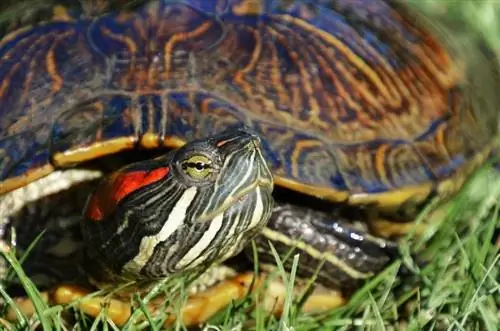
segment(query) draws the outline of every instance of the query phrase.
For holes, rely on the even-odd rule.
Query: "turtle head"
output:
[[[272,175],[262,155],[260,140],[255,134],[243,129],[227,131],[201,140],[193,141],[161,157],[132,164],[113,173],[102,181],[90,197],[84,212],[82,230],[86,246],[87,260],[94,270],[88,270],[91,276],[102,281],[118,277],[128,279],[157,279],[191,270],[203,268],[237,254],[256,235],[269,219],[273,203],[272,195],[273,185]]]

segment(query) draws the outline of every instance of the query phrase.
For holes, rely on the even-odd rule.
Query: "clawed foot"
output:
[[[181,308],[182,322],[185,326],[194,326],[205,322],[233,301],[244,299],[250,293],[255,294],[255,304],[265,311],[277,315],[282,314],[286,295],[286,288],[282,282],[277,279],[267,279],[263,276],[255,277],[253,273],[247,272],[225,280],[206,290],[190,296]],[[96,318],[104,313],[114,324],[120,327],[126,324],[131,317],[133,308],[127,296],[113,296],[91,295],[91,291],[85,288],[72,285],[62,285],[49,292],[42,292],[42,298],[50,305],[72,305],[91,317]],[[346,300],[339,292],[322,288],[316,288],[303,304],[302,311],[311,313],[327,311],[344,305]],[[161,313],[165,314],[165,326],[171,326],[176,322],[177,318],[172,308],[162,309],[164,298],[157,298],[147,304],[152,317]],[[17,309],[26,316],[31,316],[36,313],[33,304],[28,298],[16,298],[15,302]],[[14,321],[17,317],[15,310],[10,308],[6,316],[7,320]],[[296,286],[297,295],[304,290],[304,286]]]

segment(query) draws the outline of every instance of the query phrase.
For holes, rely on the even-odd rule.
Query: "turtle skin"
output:
[[[478,67],[487,60],[481,47],[464,47],[450,43],[445,32],[424,27],[415,17],[417,13],[396,2],[379,0],[279,1],[236,0],[214,1],[152,2],[133,9],[108,12],[107,1],[94,1],[83,14],[57,7],[51,19],[12,31],[0,41],[0,155],[0,193],[6,194],[45,177],[55,170],[76,167],[88,161],[130,150],[175,149],[190,141],[208,136],[231,127],[245,125],[262,137],[262,150],[273,173],[276,186],[288,190],[283,201],[288,202],[289,191],[320,200],[331,208],[327,213],[295,204],[281,206],[267,228],[269,236],[284,235],[289,238],[307,213],[313,213],[314,232],[337,238],[331,209],[346,206],[370,211],[370,217],[363,217],[372,233],[391,238],[405,233],[413,226],[405,221],[412,220],[421,206],[435,196],[443,198],[459,189],[469,174],[489,156],[498,130],[495,94],[492,73]],[[286,214],[293,215],[290,222],[281,222]],[[374,251],[374,247],[365,247],[363,252]],[[309,243],[316,248],[316,236]],[[481,76],[481,85],[474,79]]]

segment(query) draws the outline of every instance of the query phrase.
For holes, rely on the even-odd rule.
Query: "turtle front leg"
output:
[[[282,313],[287,292],[285,285],[277,277],[267,278],[268,274],[262,274],[258,276],[251,272],[246,272],[227,279],[206,290],[190,296],[181,309],[182,318],[181,323],[188,327],[202,324],[207,321],[217,313],[235,301],[243,299],[251,293],[255,293],[255,303],[267,313],[278,315]],[[92,318],[98,318],[102,313],[118,327],[125,325],[132,314],[132,307],[126,297],[114,298],[106,296],[88,296],[92,293],[89,289],[72,285],[62,285],[51,291],[41,292],[41,297],[50,305],[65,305],[74,304],[75,308],[80,310]],[[320,287],[309,296],[302,307],[302,311],[311,313],[324,311],[336,308],[345,304],[346,300],[340,292]],[[26,316],[30,317],[35,314],[34,306],[29,298],[16,298],[15,302],[18,310]],[[160,313],[163,298],[158,298],[149,304],[149,311],[154,316]],[[168,309],[169,314],[164,324],[168,327],[175,324],[177,316],[173,313],[173,309]],[[5,317],[10,321],[15,321],[17,317],[16,312],[10,308]],[[298,295],[304,290],[304,286],[297,286],[295,289]]]
[[[190,296],[180,310],[182,324],[188,327],[205,323],[217,313],[235,301],[244,299],[247,295],[254,294],[254,301],[265,313],[280,315],[283,311],[287,290],[283,282],[277,277],[270,278],[266,272],[257,276],[252,272],[245,272],[224,280],[205,290]],[[73,286],[62,286],[57,289],[54,296],[55,301],[59,304],[69,304],[77,300],[82,300],[78,307],[88,315],[95,318],[100,315],[102,310],[106,308],[106,316],[118,326],[123,326],[131,316],[132,308],[129,303],[118,299],[112,299],[100,296],[89,298],[84,298],[89,292]],[[304,303],[302,310],[311,313],[325,311],[339,307],[345,304],[346,300],[341,292],[320,286],[314,290]],[[164,323],[166,327],[174,325],[178,318],[171,307],[162,312],[162,305],[165,298],[160,297],[149,303],[149,311],[152,316],[156,316],[160,313],[169,313]],[[295,287],[295,295],[300,295],[305,289],[305,284],[301,284]]]
[[[124,300],[105,296],[89,296],[92,292],[90,289],[73,285],[61,285],[49,291],[44,291],[40,293],[41,299],[50,306],[59,305],[65,305],[72,304],[79,300],[81,301],[74,306],[92,318],[96,318],[100,315],[102,310],[105,310],[107,316],[115,325],[120,326],[124,325],[128,320],[131,314],[131,307],[130,303]],[[31,299],[24,297],[19,297],[14,299],[17,311],[29,318],[36,313],[35,308]],[[5,315],[6,320],[15,322],[18,318],[17,312],[10,306]]]
[[[285,300],[287,296],[287,289],[283,282],[277,277],[270,278],[267,273],[263,273],[257,276],[252,272],[245,272],[234,277],[223,281],[206,291],[201,292],[190,297],[182,309],[182,322],[187,326],[198,325],[205,322],[215,314],[235,301],[243,299],[248,295],[254,293],[254,302],[265,312],[271,314],[279,315],[283,312]],[[308,297],[303,306],[302,311],[311,313],[325,311],[340,307],[345,304],[346,300],[340,292],[322,287],[314,290],[312,294]],[[305,284],[301,284],[295,287],[295,294],[298,295],[305,290]],[[176,316],[172,315],[166,320],[165,325],[170,326],[175,322]]]
[[[260,236],[256,238],[259,262],[275,264],[275,258],[270,253],[270,242],[281,256],[290,255],[283,262],[286,269],[290,270],[292,265],[292,255],[299,252],[298,276],[305,278],[311,277],[317,272],[317,282],[329,288],[336,289],[346,293],[350,293],[359,288],[364,282],[384,269],[399,253],[397,243],[373,236],[360,226],[356,227],[353,220],[345,218],[347,216],[337,216],[328,211],[314,209],[296,204],[282,203],[278,201],[267,227],[262,232]]]

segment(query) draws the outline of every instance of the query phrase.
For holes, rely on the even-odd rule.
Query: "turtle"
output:
[[[263,266],[273,265],[272,246],[280,255],[298,251],[298,275],[303,278],[314,276],[317,284],[302,309],[314,312],[340,307],[368,279],[382,271],[398,254],[398,239],[414,228],[415,215],[434,198],[447,199],[461,188],[469,175],[491,156],[498,133],[495,86],[496,71],[486,64],[491,61],[486,47],[450,37],[449,32],[406,4],[387,0],[216,0],[146,1],[129,8],[104,0],[49,6],[50,15],[40,21],[38,13],[10,30],[0,41],[0,181],[1,231],[4,249],[12,248],[7,233],[16,230],[18,248],[24,236],[39,235],[41,218],[56,218],[55,235],[42,236],[40,243],[51,244],[51,252],[34,253],[39,266],[60,271],[83,250],[83,267],[94,285],[117,284],[122,281],[150,282],[192,272],[197,275],[212,266],[234,259],[241,263],[240,253],[256,257]],[[216,311],[262,283],[263,274],[240,270],[190,298],[181,318],[187,325],[203,322]],[[67,303],[92,291],[76,285],[59,285],[51,294],[54,303]],[[130,307],[114,299],[107,314],[120,326],[130,317]],[[98,316],[105,298],[83,300],[79,307],[92,316]],[[273,283],[265,294],[272,299],[285,296],[286,290]],[[30,204],[52,202],[51,209],[33,209]],[[82,239],[81,251],[67,243],[76,238]],[[294,261],[285,258],[284,266],[290,270]]]

